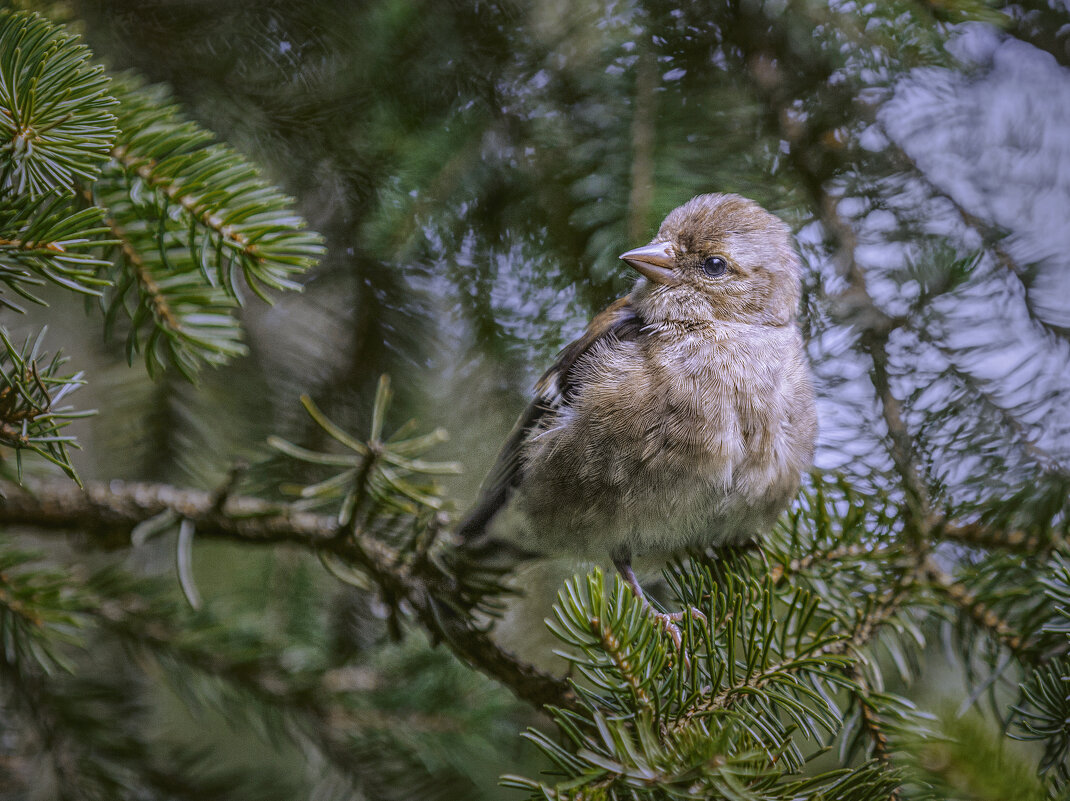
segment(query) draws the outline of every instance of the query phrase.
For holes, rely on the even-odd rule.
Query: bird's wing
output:
[[[458,529],[458,533],[465,542],[478,538],[496,514],[504,507],[523,478],[523,449],[528,437],[547,418],[569,405],[575,392],[575,370],[578,360],[598,342],[610,338],[623,341],[637,338],[642,324],[627,296],[619,299],[593,318],[583,335],[564,348],[557,359],[536,384],[536,396],[524,411],[508,436],[481,489],[479,498]]]

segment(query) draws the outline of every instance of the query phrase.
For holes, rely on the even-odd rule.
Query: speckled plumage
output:
[[[811,465],[816,429],[814,397],[802,339],[795,321],[800,292],[799,264],[786,225],[751,201],[735,195],[700,195],[669,214],[650,245],[621,256],[643,273],[632,292],[595,317],[584,335],[565,349],[537,386],[537,395],[510,436],[475,505],[459,531],[470,547],[486,549],[507,543],[528,552],[550,555],[669,555],[690,546],[740,544],[767,531],[798,489],[801,473]]]

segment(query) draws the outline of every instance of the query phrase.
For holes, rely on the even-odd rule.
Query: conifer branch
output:
[[[117,134],[116,120],[109,110],[117,101],[109,94],[110,82],[102,67],[91,64],[89,48],[39,14],[5,9],[0,14],[0,189],[0,195],[41,195],[56,190],[70,194],[75,179],[95,179]]]
[[[1053,543],[1044,541],[1041,537],[1021,530],[1002,531],[979,523],[966,523],[962,524],[944,523],[934,526],[932,532],[937,538],[961,543],[973,546],[1010,551],[1015,553],[1034,554],[1053,547]]]
[[[466,625],[462,619],[443,615],[438,598],[448,597],[451,588],[429,564],[424,567],[404,564],[391,549],[357,529],[351,537],[341,537],[337,517],[300,511],[247,496],[230,496],[219,510],[214,493],[178,488],[168,485],[113,481],[106,484],[88,482],[84,492],[69,484],[40,484],[27,489],[5,485],[6,500],[0,506],[0,525],[29,526],[35,530],[85,532],[95,544],[111,547],[124,547],[136,527],[167,515],[194,522],[199,538],[222,539],[257,545],[288,543],[314,552],[334,554],[364,570],[373,583],[397,604],[408,604],[425,630],[442,638],[459,657],[510,688],[521,698],[539,707],[545,704],[569,707],[574,696],[568,684],[523,662],[498,647],[485,633]]]
[[[444,614],[435,599],[450,591],[440,574],[426,574],[417,566],[400,563],[395,552],[358,529],[352,539],[338,537],[341,529],[335,516],[308,512],[246,496],[229,495],[220,507],[217,494],[159,484],[113,482],[87,484],[84,492],[69,484],[44,484],[25,489],[3,487],[8,499],[0,507],[0,525],[30,526],[36,530],[64,530],[87,533],[95,544],[111,547],[125,547],[134,528],[167,515],[193,521],[200,537],[256,544],[288,543],[316,552],[331,553],[357,566],[381,589],[387,591],[396,603],[407,602],[424,629],[443,638],[459,657],[511,688],[518,696],[534,704],[570,707],[574,696],[567,684],[540,672],[502,651],[489,637]],[[819,652],[824,657],[841,656],[866,645],[908,597],[914,573],[907,570],[881,601],[859,620],[850,636],[822,645]],[[788,658],[746,678],[739,686],[725,687],[702,705],[705,709],[725,708],[743,687],[757,688],[777,677],[812,667],[804,659]],[[856,546],[843,549],[845,554],[860,552]]]
[[[790,576],[808,571],[816,565],[823,563],[833,563],[845,560],[862,559],[874,560],[892,556],[896,554],[896,549],[891,548],[875,550],[867,545],[851,544],[837,547],[824,551],[809,553],[802,557],[794,558],[785,563],[776,563],[770,570],[770,576],[773,583],[778,584],[784,581]]]
[[[891,442],[891,454],[907,495],[907,507],[910,512],[910,533],[917,543],[923,542],[931,526],[929,497],[917,470],[913,453],[913,439],[902,417],[902,405],[891,389],[888,367],[887,332],[868,331],[863,336],[863,345],[871,357],[873,365],[871,376]]]
[[[923,568],[926,575],[934,587],[939,590],[965,615],[976,624],[986,630],[999,642],[1020,658],[1030,661],[1027,652],[1028,645],[1014,629],[993,610],[965,586],[939,567],[930,555],[925,557]]]
[[[78,481],[68,450],[78,446],[73,438],[62,431],[76,418],[92,415],[93,411],[78,411],[62,403],[66,397],[84,383],[82,373],[63,376],[59,371],[68,360],[59,353],[49,355],[42,350],[45,329],[34,338],[27,337],[21,347],[16,347],[4,329],[0,327],[0,444],[15,450],[17,474],[21,479],[23,451],[29,451],[62,469],[68,476]]]
[[[696,715],[706,714],[712,711],[728,709],[740,699],[745,697],[752,691],[762,690],[773,682],[806,671],[815,670],[815,663],[808,653],[795,655],[767,666],[757,673],[744,675],[736,684],[725,687],[695,707],[693,711],[680,719],[685,721]],[[847,639],[836,639],[833,643],[817,649],[816,653],[823,657],[834,657],[842,655],[847,651]],[[820,665],[822,670],[847,665],[846,661],[840,662],[834,659],[822,658]]]
[[[169,302],[151,273],[146,262],[114,218],[105,216],[105,223],[113,238],[118,242],[121,255],[130,269],[138,286],[140,299],[152,310],[154,319],[176,334],[181,334],[182,326],[170,306]]]
[[[898,580],[886,591],[881,599],[864,615],[858,620],[850,636],[829,644],[822,651],[827,654],[836,654],[845,653],[850,650],[858,651],[869,643],[878,633],[881,627],[899,611],[910,596],[910,590],[922,569],[919,565],[902,572]]]
[[[201,225],[213,231],[227,242],[233,245],[245,255],[259,262],[263,262],[263,257],[244,234],[233,226],[225,224],[217,214],[199,204],[196,199],[189,194],[184,193],[183,188],[171,179],[156,173],[157,162],[150,158],[139,158],[131,154],[124,145],[112,149],[111,156],[127,170],[136,174],[150,187],[158,188],[171,200],[182,208]]]
[[[643,679],[636,670],[634,662],[636,658],[635,654],[630,652],[614,631],[612,625],[604,625],[602,620],[594,616],[590,621],[590,625],[602,648],[633,693],[637,703],[642,708],[652,708],[652,700],[644,685]]]
[[[894,768],[889,739],[883,723],[872,699],[872,693],[865,675],[856,664],[849,672],[853,681],[852,693],[857,704],[862,727],[873,746],[873,755],[877,761],[888,769]],[[888,796],[889,801],[899,801],[902,793],[897,785]]]

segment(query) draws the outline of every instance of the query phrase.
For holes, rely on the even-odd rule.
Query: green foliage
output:
[[[1044,753],[1040,766],[1041,772],[1054,771],[1060,786],[1065,787],[1070,780],[1070,697],[1065,690],[1070,677],[1070,659],[1065,655],[1070,643],[1067,639],[1070,635],[1070,563],[1065,556],[1059,555],[1055,558],[1051,574],[1041,582],[1047,599],[1054,608],[1054,616],[1044,624],[1043,630],[1054,635],[1056,639],[1050,656],[1041,662],[1022,685],[1022,704],[1017,710],[1017,736],[1026,740],[1038,740],[1044,744]]]
[[[285,456],[322,468],[328,468],[331,475],[322,481],[298,487],[285,487],[301,497],[296,508],[315,508],[328,506],[337,509],[338,524],[352,531],[362,530],[383,518],[418,517],[425,512],[438,512],[442,507],[441,491],[432,483],[414,483],[413,477],[459,474],[461,467],[457,463],[431,462],[419,458],[424,452],[446,440],[448,434],[440,428],[428,434],[411,436],[415,420],[404,424],[390,437],[382,437],[386,413],[392,397],[389,378],[382,375],[375,396],[367,440],[357,440],[325,416],[308,395],[301,398],[303,406],[317,426],[347,452],[343,453],[317,453],[293,444],[279,437],[270,438],[269,443]]]
[[[843,637],[830,633],[831,621],[815,624],[818,603],[802,591],[774,594],[772,584],[721,572],[726,584],[718,587],[708,565],[686,573],[689,584],[674,600],[703,612],[709,625],[689,622],[685,628],[686,663],[682,654],[672,654],[648,612],[618,576],[609,589],[599,571],[568,583],[561,596],[552,630],[568,646],[567,657],[577,671],[578,710],[551,710],[566,739],[563,745],[534,730],[529,736],[564,776],[552,786],[512,777],[506,783],[532,792],[532,798],[643,798],[714,797],[730,799],[809,797],[855,799],[884,799],[896,785],[896,778],[869,762],[853,770],[835,770],[793,781],[784,779],[799,773],[807,765],[794,737],[814,741],[838,731],[842,717],[834,696],[853,685],[846,675],[852,661],[841,654]]]
[[[114,82],[92,59],[87,47],[36,13],[4,10],[0,16],[0,142],[0,239],[0,284],[34,303],[44,303],[37,288],[47,283],[101,299],[107,333],[125,330],[129,360],[142,351],[151,375],[172,367],[191,380],[203,364],[220,365],[246,352],[235,311],[241,301],[241,285],[267,300],[267,291],[298,288],[297,279],[322,253],[322,243],[292,210],[293,202],[264,181],[254,166],[198,125],[185,120],[163,89],[146,87],[130,75]],[[56,373],[59,361],[37,371],[37,345],[30,354],[17,352],[5,334],[5,393],[1,444],[15,448],[21,476],[22,451],[30,449],[74,475],[66,449],[73,439],[57,433],[74,414],[55,405],[78,379],[61,379]],[[22,312],[16,303],[2,297],[3,307]]]
[[[28,339],[18,348],[0,327],[0,342],[4,346],[0,356],[0,425],[0,444],[14,451],[18,478],[21,482],[24,451],[32,452],[60,468],[70,477],[77,480],[68,449],[76,446],[74,437],[62,432],[74,420],[94,413],[90,411],[77,411],[61,402],[84,382],[82,373],[61,376],[61,369],[67,360],[58,353],[50,356],[42,350],[45,329],[34,340]]]
[[[89,296],[130,362],[143,357],[156,388],[88,352],[108,407],[86,460],[88,474],[185,478],[214,491],[199,529],[184,498],[128,526],[144,495],[88,485],[97,503],[60,546],[34,558],[19,543],[0,542],[0,785],[8,795],[84,798],[489,798],[495,773],[508,769],[507,793],[543,798],[922,799],[1066,796],[1070,756],[1068,648],[1067,316],[1051,312],[1066,251],[999,214],[1034,197],[1051,210],[1049,176],[1030,173],[1051,112],[1036,107],[981,157],[983,183],[941,166],[932,131],[962,130],[958,94],[1001,70],[957,61],[1022,38],[1066,65],[1066,11],[1039,1],[1005,8],[970,0],[854,6],[811,2],[439,4],[418,0],[268,4],[239,0],[206,14],[185,4],[52,4],[55,13],[81,13],[95,52],[175,87],[148,86],[131,73],[108,76],[64,29],[26,11],[0,15],[0,282],[4,312],[71,292]],[[668,571],[664,607],[703,612],[682,622],[682,651],[623,587],[593,573],[568,583],[552,625],[571,666],[570,684],[516,663],[485,634],[505,600],[499,568],[465,567],[445,542],[453,498],[467,496],[451,465],[424,456],[443,436],[389,426],[387,368],[397,377],[402,412],[451,426],[475,478],[498,413],[513,414],[517,393],[584,319],[627,285],[614,256],[647,238],[668,208],[703,191],[742,191],[793,223],[807,267],[806,326],[822,399],[822,467],[756,554],[697,553]],[[32,451],[70,472],[67,395],[82,380],[43,352],[39,337],[3,334],[0,442],[17,460]],[[323,249],[246,153],[299,194],[333,244],[305,300],[265,314],[239,308],[245,296],[294,288]],[[448,647],[540,707],[548,699],[556,734],[446,652]],[[266,435],[281,459],[219,483],[238,456],[258,458]],[[140,582],[113,565],[153,570],[175,558],[179,582]],[[515,730],[528,723],[540,765],[517,764]],[[919,90],[947,91],[932,119],[916,118]],[[969,723],[931,720],[950,695]],[[57,515],[73,500],[42,488]],[[255,322],[258,340],[243,339],[239,317]],[[190,120],[210,121],[231,146]],[[914,147],[905,119],[926,135]],[[412,628],[442,641],[435,651]]]
[[[416,638],[367,662],[333,671],[321,651],[312,648],[299,660],[285,643],[237,620],[235,609],[194,612],[174,597],[167,582],[137,580],[114,568],[63,575],[49,568],[41,553],[31,553],[5,541],[0,549],[0,667],[5,764],[16,767],[24,760],[18,745],[46,736],[51,746],[35,765],[32,786],[52,786],[59,797],[102,799],[180,798],[291,799],[304,787],[326,799],[364,793],[376,798],[440,798],[464,792],[479,797],[475,782],[493,779],[493,765],[471,758],[486,747],[485,734],[514,709],[507,696]],[[203,735],[158,731],[159,695],[152,687],[161,680],[198,714],[198,730],[215,714],[223,714],[234,725],[257,729],[280,765],[256,774],[217,764]],[[5,780],[5,791],[26,792],[30,776],[18,769]],[[299,770],[304,757],[313,750],[327,760],[305,775]],[[425,768],[414,772],[411,760],[422,759]],[[298,769],[287,776],[285,764]]]
[[[163,87],[147,87],[128,75],[115,83],[122,132],[106,169],[92,188],[95,202],[108,209],[108,224],[117,242],[104,254],[112,264],[104,273],[110,281],[103,303],[109,330],[128,324],[127,353],[143,352],[150,374],[172,366],[191,379],[202,363],[221,365],[246,351],[234,309],[240,305],[242,285],[267,301],[267,289],[297,289],[296,278],[323,253],[319,236],[302,230],[304,224],[292,211],[293,201],[265,182],[256,168],[231,148],[215,142],[212,134],[184,118]]]
[[[763,576],[755,562],[727,553],[695,558],[664,573],[672,589],[670,608],[699,610],[705,619],[685,617],[681,654],[619,578],[609,588],[599,571],[569,583],[560,597],[551,629],[564,644],[576,681],[580,708],[553,711],[566,740],[561,744],[537,732],[530,735],[563,775],[553,785],[511,777],[510,785],[531,790],[534,798],[658,798],[702,796],[732,798],[886,798],[903,778],[887,767],[889,740],[924,736],[928,723],[906,698],[879,690],[883,683],[872,642],[903,652],[902,635],[916,630],[908,613],[853,582],[869,571],[871,582],[889,555],[877,542],[891,533],[878,504],[840,487],[817,484],[780,534],[763,549],[774,567]],[[813,769],[814,760],[836,747],[841,768]],[[888,635],[879,627],[894,617],[899,633]],[[850,544],[859,537],[872,538],[867,546],[853,551]],[[845,579],[832,589],[824,577],[833,572]],[[877,757],[861,764],[853,759],[859,753]]]
[[[1017,801],[1039,801],[1050,797],[1049,789],[1036,774],[1032,753],[1015,747],[981,715],[975,712],[965,715],[956,714],[953,709],[942,710],[937,736],[905,745],[910,753],[906,761],[924,779],[926,785],[924,794],[914,793],[935,800],[953,798],[974,801],[1002,801],[1013,798]]]
[[[101,224],[101,209],[92,207],[72,212],[69,198],[61,193],[47,193],[42,195],[11,198],[0,210],[0,281],[16,293],[35,303],[44,303],[28,287],[43,285],[46,280],[72,291],[86,294],[99,295],[108,282],[99,276],[100,268],[106,264],[97,254],[101,238],[109,230]],[[0,304],[15,311],[24,311],[18,305],[0,295]]]
[[[92,181],[97,177],[117,134],[116,120],[109,110],[117,102],[109,93],[109,80],[101,66],[91,64],[89,49],[35,13],[0,11],[0,110],[0,194],[36,196],[56,189],[70,194],[76,180]]]
[[[0,570],[5,578],[3,585],[3,604],[0,608],[0,635],[7,666],[14,671],[27,670],[36,665],[49,672],[56,670],[63,662],[58,649],[73,639],[72,625],[74,621],[73,613],[76,608],[65,595],[66,578],[62,573],[48,568],[33,570],[28,569],[41,555],[8,546],[0,554]]]
[[[956,621],[955,647],[961,651],[965,673],[974,688],[967,706],[992,691],[1010,672],[1011,657],[1026,670],[991,702],[1019,738],[1044,742],[1040,771],[1054,773],[1053,794],[1065,783],[1067,759],[1065,635],[1070,573],[1062,556],[993,554],[960,572],[961,586],[925,582],[926,560],[919,562],[895,515],[896,503],[885,495],[861,493],[844,481],[815,480],[762,551],[761,560],[725,551],[699,555],[664,572],[671,591],[667,608],[701,611],[702,617],[684,616],[681,652],[619,578],[609,585],[599,571],[571,580],[560,595],[551,630],[564,645],[578,699],[575,707],[551,709],[560,739],[533,730],[527,735],[553,764],[553,781],[507,776],[505,782],[538,798],[888,798],[893,791],[909,798],[945,798],[939,788],[968,779],[954,776],[947,760],[970,761],[951,740],[941,744],[934,721],[904,693],[922,669],[924,650],[944,621]],[[1037,597],[1027,576],[1050,573],[1045,596]],[[961,728],[960,736],[982,738],[987,721],[979,715],[971,728]],[[1006,705],[1019,692],[1017,707]]]

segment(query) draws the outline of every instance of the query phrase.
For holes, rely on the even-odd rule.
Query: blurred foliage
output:
[[[242,352],[239,323],[232,310],[240,301],[237,278],[263,298],[265,288],[297,289],[294,276],[304,271],[323,250],[317,236],[301,230],[304,223],[289,209],[290,201],[259,178],[256,168],[194,123],[183,121],[161,90],[144,88],[134,80],[112,81],[100,66],[91,65],[89,49],[35,13],[4,11],[0,21],[0,66],[7,144],[1,190],[4,201],[0,242],[7,286],[30,301],[44,302],[27,288],[47,280],[69,289],[101,297],[107,329],[126,328],[128,360],[143,352],[150,375],[171,365],[191,380],[202,364],[222,364]]]
[[[169,480],[229,494],[259,493],[293,514],[327,511],[342,532],[318,562],[281,546],[266,552],[205,541],[177,510],[145,521],[116,553],[92,548],[107,522],[60,541],[21,527],[0,545],[0,798],[517,798],[493,778],[540,798],[1064,798],[1068,776],[1067,541],[1070,450],[1070,245],[1065,238],[1070,13],[1058,2],[659,2],[234,2],[73,2],[11,3],[0,19],[0,286],[4,291],[0,443],[21,472],[27,451],[82,477]],[[793,224],[807,267],[805,321],[821,399],[820,471],[756,556],[696,554],[667,572],[669,600],[706,612],[684,628],[687,664],[620,586],[595,575],[573,579],[561,596],[554,628],[573,666],[573,702],[548,710],[559,733],[412,629],[450,625],[420,616],[424,609],[456,610],[450,563],[436,542],[509,425],[531,380],[594,310],[628,288],[615,254],[646,239],[668,209],[705,190],[749,195]],[[421,456],[431,446],[472,468],[466,480]],[[73,388],[102,413],[89,424],[64,402]],[[454,433],[450,443],[397,422],[413,416]],[[434,603],[402,597],[392,571],[428,590]],[[79,367],[44,351],[42,322]],[[180,581],[133,578],[176,563]],[[950,697],[965,716],[926,714]],[[534,747],[521,752],[515,733],[529,723]],[[394,374],[398,397],[390,410],[383,373]],[[251,292],[277,302],[241,306]]]

